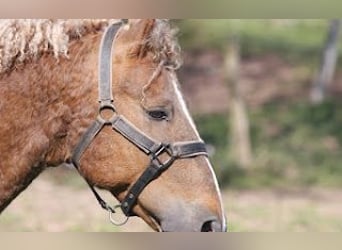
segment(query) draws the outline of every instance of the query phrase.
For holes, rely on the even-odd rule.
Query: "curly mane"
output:
[[[66,20],[60,19],[55,20],[45,19],[4,19],[0,21],[0,74],[6,71],[16,64],[21,63],[30,59],[36,59],[43,53],[52,53],[56,58],[60,55],[66,56],[68,52],[68,45],[70,41],[78,38],[89,33],[94,33],[99,31],[115,20],[105,20],[93,19],[95,20],[77,19]]]
[[[55,57],[63,56],[67,57],[68,53],[68,46],[70,41],[78,39],[87,34],[100,32],[111,23],[119,21],[118,19],[112,19],[108,20],[104,19],[58,19],[54,20],[50,19],[2,19],[0,22],[0,74],[12,69],[16,65],[21,64],[27,61],[38,59],[43,53],[47,53],[51,54]],[[178,67],[181,63],[180,56],[180,49],[175,36],[175,29],[172,28],[168,21],[164,20],[157,20],[156,24],[148,40],[144,41],[149,47],[154,54],[157,61],[164,60],[174,67]]]

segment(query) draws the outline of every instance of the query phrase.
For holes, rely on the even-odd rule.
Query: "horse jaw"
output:
[[[137,205],[136,207],[135,205],[134,212],[134,213],[148,224],[154,231],[161,232],[162,230],[161,226],[155,218],[150,215],[149,214],[146,210],[141,207],[142,206]]]

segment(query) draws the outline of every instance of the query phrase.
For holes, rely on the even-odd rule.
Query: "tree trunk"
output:
[[[330,21],[330,23],[326,41],[325,44],[320,65],[319,72],[314,81],[311,92],[311,102],[314,104],[318,104],[322,102],[326,98],[327,90],[332,81],[334,74],[337,60],[338,56],[338,41],[340,25],[340,20],[335,19]]]
[[[225,61],[225,81],[229,88],[231,94],[230,99],[230,115],[229,119],[231,126],[230,138],[231,144],[231,148],[233,155],[234,159],[241,167],[246,168],[250,167],[252,160],[252,154],[250,137],[249,130],[249,122],[245,104],[242,96],[241,89],[239,82],[240,54],[239,42],[235,37],[228,45]]]

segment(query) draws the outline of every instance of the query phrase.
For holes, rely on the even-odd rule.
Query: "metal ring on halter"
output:
[[[115,107],[114,106],[112,103],[101,103],[100,106],[97,119],[104,122],[106,125],[111,124],[115,117],[117,116]],[[106,117],[104,116],[103,111],[106,111],[104,110],[111,111],[112,114],[110,116]]]
[[[121,226],[127,223],[127,222],[129,218],[128,216],[124,216],[126,217],[124,221],[120,222],[117,222],[112,216],[113,212],[109,210],[108,209],[110,222],[116,226]],[[114,212],[117,208],[121,208],[121,204],[114,206]]]

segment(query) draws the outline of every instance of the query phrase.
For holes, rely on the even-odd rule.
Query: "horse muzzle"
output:
[[[164,232],[226,232],[227,228],[226,223],[224,216],[210,212],[206,209],[198,206],[190,210],[186,211],[182,209],[173,210],[173,213],[160,221],[161,230]]]

